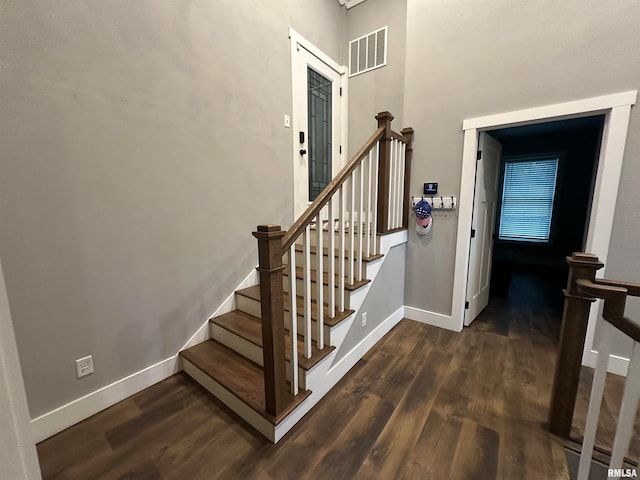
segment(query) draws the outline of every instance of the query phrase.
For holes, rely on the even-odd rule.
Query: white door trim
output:
[[[338,155],[338,163],[337,168],[334,168],[334,174],[338,172],[345,164],[348,141],[348,134],[347,130],[348,120],[348,68],[344,65],[340,65],[314,45],[299,34],[289,26],[288,32],[290,43],[291,52],[290,56],[291,60],[292,109],[292,115],[296,116],[296,97],[297,79],[295,65],[295,59],[298,48],[302,48],[308,52],[337,73],[340,77],[340,87],[342,91],[340,98],[340,109],[338,116],[340,119],[340,144],[342,147],[342,153]],[[299,131],[295,126],[297,122],[294,117],[292,125],[292,160],[298,158],[300,146],[298,137]],[[295,184],[292,188],[295,203]]]
[[[455,329],[459,330],[463,327],[471,227],[475,176],[476,153],[479,132],[485,130],[602,114],[606,116],[586,245],[587,251],[594,253],[606,264],[620,176],[631,108],[637,101],[637,90],[590,98],[580,100],[465,120],[463,124],[464,137],[462,173],[461,178],[452,306],[452,321]],[[583,358],[584,362],[591,353],[598,307],[591,310]],[[604,276],[605,268],[598,272],[599,276]]]
[[[27,402],[18,354],[1,265],[0,263],[0,425],[2,425],[2,435],[0,435],[0,462],[3,478],[10,478],[34,480],[41,478],[39,463],[32,434]]]
[[[341,75],[347,73],[347,67],[344,65],[340,65],[330,57],[323,52],[309,41],[296,32],[293,28],[289,27],[288,34],[291,41],[292,54],[299,45]]]

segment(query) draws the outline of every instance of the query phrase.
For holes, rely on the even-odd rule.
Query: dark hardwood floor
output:
[[[352,370],[277,446],[269,443],[185,375],[178,374],[37,445],[44,479],[351,479],[399,479],[466,480],[471,479],[544,480],[569,478],[562,443],[545,430],[555,358],[556,340],[560,322],[557,306],[542,306],[535,298],[535,277],[513,277],[505,295],[494,298],[480,317],[460,334],[405,320],[390,332]]]

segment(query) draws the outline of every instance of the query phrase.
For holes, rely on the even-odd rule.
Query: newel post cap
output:
[[[282,230],[281,225],[269,224],[264,225],[257,225],[257,231],[251,233],[254,237],[259,239],[262,238],[274,238],[283,237],[286,232]]]

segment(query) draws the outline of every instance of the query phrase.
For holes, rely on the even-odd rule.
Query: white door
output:
[[[342,95],[345,87],[342,83],[346,80],[345,67],[339,66],[325,55],[307,42],[297,36],[292,38],[292,60],[293,116],[292,122],[293,136],[294,213],[297,218],[317,196],[340,170],[344,163],[341,146],[344,125],[342,113],[343,109]]]
[[[467,281],[467,299],[468,307],[465,311],[465,325],[468,326],[488,304],[491,272],[494,227],[496,214],[498,173],[501,155],[501,144],[486,133],[482,132],[479,137],[479,158],[477,162],[472,223],[472,236],[469,257],[469,267]]]

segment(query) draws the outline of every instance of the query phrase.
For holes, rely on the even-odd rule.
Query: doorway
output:
[[[555,327],[552,336],[556,336],[559,330],[563,299],[562,290],[567,283],[568,269],[565,258],[573,252],[585,249],[595,178],[604,122],[604,115],[493,130],[481,134],[480,142],[485,134],[500,145],[501,156],[493,173],[497,201],[489,214],[494,226],[487,255],[491,258],[482,259],[482,265],[488,272],[487,291],[481,308],[486,307],[490,299],[494,301],[504,300],[516,295],[523,308],[528,308],[533,322],[544,312],[545,317],[554,317]],[[471,322],[479,312],[469,309],[467,323]],[[477,209],[481,206],[474,202],[474,226]],[[476,176],[480,175],[483,166],[479,165]],[[542,323],[546,329],[549,323],[548,318]],[[470,275],[469,286],[474,285]],[[487,161],[492,157],[489,151]]]
[[[456,251],[452,305],[452,319],[456,330],[462,329],[464,324],[466,293],[471,237],[473,198],[469,193],[474,191],[476,168],[478,139],[480,132],[499,128],[542,123],[549,121],[583,117],[603,114],[605,119],[597,171],[594,188],[593,203],[589,216],[589,225],[584,249],[595,254],[606,264],[625,145],[628,128],[631,106],[636,104],[637,90],[626,92],[494,115],[465,120],[463,124],[464,137],[462,173],[461,180]],[[585,344],[585,359],[591,354],[597,309],[592,309]],[[599,275],[606,275],[602,269]]]
[[[327,185],[340,170],[344,164],[342,144],[346,144],[346,66],[341,66],[312,44],[290,29],[292,69],[292,103],[294,216],[298,217]]]

